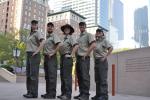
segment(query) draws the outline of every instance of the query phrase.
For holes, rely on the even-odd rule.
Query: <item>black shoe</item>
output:
[[[31,94],[24,94],[23,96],[26,98],[36,98],[38,97]]]
[[[108,97],[102,96],[100,97],[98,97],[94,100],[108,100]]]
[[[47,99],[55,99],[57,97],[55,96],[50,95],[48,94],[44,94],[46,95],[41,95],[42,98]]]
[[[97,98],[96,94],[94,97],[91,97],[92,100],[96,100]]]
[[[48,95],[46,94],[41,95],[41,96],[43,99],[45,95]]]
[[[78,98],[82,95],[80,93],[78,96],[74,96],[74,99],[80,99]]]
[[[71,100],[71,98],[66,96],[67,95],[63,95],[62,97],[61,95],[61,100]]]
[[[85,95],[80,96],[78,99],[81,100],[89,100],[89,96]]]
[[[56,97],[60,99],[62,99],[60,98],[64,95],[62,94]]]

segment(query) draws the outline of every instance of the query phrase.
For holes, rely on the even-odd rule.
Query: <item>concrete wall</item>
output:
[[[111,55],[108,59],[109,63],[109,79],[108,77],[109,85],[109,91],[111,92],[112,74],[112,64],[115,64],[116,66],[116,89],[117,93],[126,94],[135,95],[146,96],[150,96],[150,48],[140,48],[142,49],[137,49],[123,52]]]
[[[15,83],[16,81],[16,75],[11,73],[12,72],[10,72],[3,68],[0,68],[0,82],[6,82]]]

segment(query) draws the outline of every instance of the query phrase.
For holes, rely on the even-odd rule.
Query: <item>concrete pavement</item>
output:
[[[27,100],[27,99],[22,97],[22,94],[26,93],[25,83],[2,83],[1,81],[0,86],[0,100]],[[117,94],[117,95],[113,97],[111,95],[109,100],[150,100],[150,97],[133,96],[129,95],[121,95]],[[39,98],[35,100],[45,100],[41,98],[40,95],[45,93],[45,83],[40,83],[39,86]],[[57,87],[57,95],[61,94],[60,93],[60,84],[58,84]],[[78,93],[78,91],[74,91],[73,89],[73,95],[77,95]],[[91,96],[95,95],[94,94],[94,91],[91,91]],[[58,100],[60,99],[56,99],[54,100]],[[31,98],[30,100],[32,100]]]

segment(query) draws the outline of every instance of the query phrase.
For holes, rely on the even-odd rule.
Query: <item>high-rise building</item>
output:
[[[106,30],[110,29],[109,28],[108,12],[108,0],[58,0],[58,2],[61,2],[61,10],[67,10],[71,9],[80,14],[84,16],[85,17],[87,18],[85,20],[87,24],[87,27],[91,27],[89,28],[95,27],[93,28],[97,27],[104,28]],[[58,6],[56,6],[56,8],[54,6],[54,10],[55,12],[55,8],[58,12]]]
[[[106,29],[109,30],[109,0],[95,0],[98,2],[97,5],[97,24]]]
[[[110,41],[114,47],[114,49],[120,48],[119,47],[119,43],[123,41],[122,40],[124,39],[124,17],[123,12],[124,14],[124,10],[123,7],[124,9],[123,3],[119,0],[109,0],[109,25],[108,40]]]
[[[123,40],[124,38],[124,13],[123,15],[124,11],[123,7],[124,7],[122,2],[119,0],[113,0],[113,4],[112,8],[113,6],[112,13],[112,26],[113,24],[114,28],[115,26],[118,31],[118,40]]]
[[[49,22],[53,22],[55,27],[55,33],[59,34],[61,37],[62,33],[62,32],[60,28],[62,28],[60,27],[66,24],[69,24],[73,27],[75,31],[73,35],[77,37],[78,35],[79,37],[80,30],[79,29],[79,25],[78,25],[80,21],[85,21],[83,20],[86,18],[81,15],[72,10],[65,10],[67,11],[62,11],[50,14],[48,14],[47,21]]]
[[[0,32],[4,32],[5,33],[13,31],[19,31],[21,29],[30,29],[30,21],[34,19],[39,21],[39,29],[41,32],[45,32],[45,28],[47,12],[47,7],[46,5],[47,1],[45,0],[0,0],[0,16],[1,14],[0,21]]]
[[[148,20],[149,32],[149,38],[150,40],[150,0],[148,0]],[[150,45],[150,41],[149,40],[149,45]]]
[[[144,7],[136,9],[134,13],[134,37],[135,41],[139,43],[140,45],[140,47],[147,47],[149,45],[149,41],[148,30],[149,32],[148,25],[148,8],[149,7],[145,6]]]

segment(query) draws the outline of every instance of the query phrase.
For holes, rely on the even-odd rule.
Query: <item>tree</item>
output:
[[[25,48],[25,43],[28,31],[29,30],[21,30],[17,32],[5,33],[6,34],[0,33],[0,61],[8,61],[8,64],[11,65],[15,64],[15,62],[13,58],[13,49],[16,48],[20,49],[21,53],[19,59],[18,57],[19,61],[19,65],[22,66],[23,64],[24,59],[25,61],[25,50],[26,46]],[[16,39],[16,37],[19,33],[20,38],[18,39]]]

